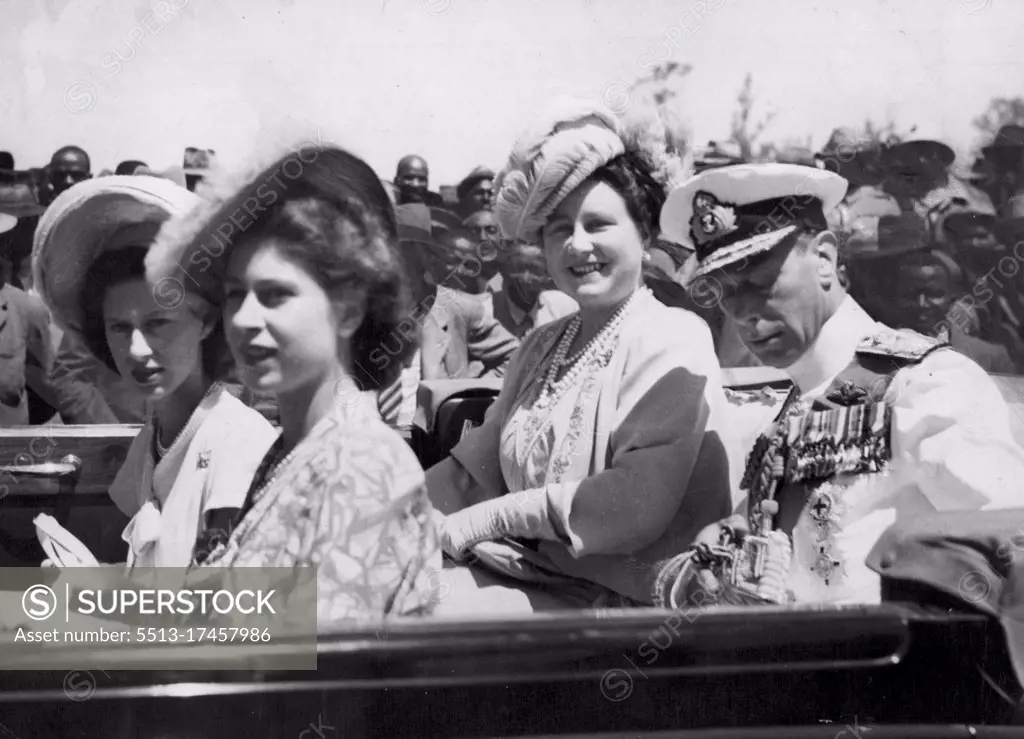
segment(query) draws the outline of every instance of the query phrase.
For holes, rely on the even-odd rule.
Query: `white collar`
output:
[[[878,325],[857,303],[852,297],[846,296],[835,313],[826,321],[816,339],[808,350],[786,370],[798,387],[804,397],[812,396],[825,389],[851,362],[862,339],[877,330]]]

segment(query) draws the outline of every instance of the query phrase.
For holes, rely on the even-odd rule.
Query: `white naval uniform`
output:
[[[891,431],[892,461],[888,472],[837,477],[823,484],[835,486],[840,530],[834,534],[834,550],[843,570],[828,581],[812,570],[817,554],[816,525],[809,512],[814,496],[810,496],[793,530],[793,558],[787,584],[799,603],[876,603],[880,601],[880,577],[864,565],[868,553],[884,531],[900,517],[945,510],[974,510],[1024,506],[1024,451],[1011,436],[1010,411],[995,384],[979,366],[958,352],[943,348],[927,354],[920,362],[898,370],[885,398],[894,405]],[[811,402],[822,397],[838,375],[852,363],[862,340],[892,331],[869,317],[851,297],[846,298],[809,350],[787,370],[801,392],[801,400]]]

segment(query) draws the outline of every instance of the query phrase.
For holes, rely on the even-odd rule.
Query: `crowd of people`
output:
[[[1024,450],[1012,438],[1008,408],[988,373],[1016,373],[1023,358],[1016,233],[1024,188],[1024,127],[1002,129],[968,180],[951,173],[952,151],[939,141],[911,140],[871,150],[840,129],[813,163],[751,163],[678,151],[658,116],[622,120],[599,105],[573,100],[553,105],[518,142],[500,172],[474,168],[448,200],[431,190],[428,163],[418,156],[403,157],[390,184],[355,155],[331,144],[274,153],[240,173],[211,168],[177,182],[134,161],[95,179],[83,149],[61,148],[34,186],[43,214],[23,218],[4,236],[6,340],[20,358],[5,367],[4,424],[20,425],[57,415],[66,423],[143,423],[110,494],[127,516],[128,566],[316,566],[323,629],[352,618],[702,603],[710,592],[755,602],[876,602],[880,582],[864,561],[886,526],[908,515],[1020,505],[1013,481],[1024,475]],[[425,379],[500,378],[501,391],[482,425],[469,431],[445,459],[424,472],[415,455],[417,388]],[[787,395],[730,387],[722,368],[757,367],[784,371],[796,389]]]

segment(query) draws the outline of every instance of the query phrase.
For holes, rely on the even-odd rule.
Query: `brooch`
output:
[[[210,454],[209,450],[203,450],[198,454],[197,465],[197,470],[206,469],[208,468],[210,459]]]

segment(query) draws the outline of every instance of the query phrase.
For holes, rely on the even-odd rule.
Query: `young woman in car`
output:
[[[145,257],[164,221],[188,211],[199,201],[195,195],[167,180],[146,176],[114,176],[83,182],[61,194],[41,218],[34,242],[35,283],[58,325],[75,335],[91,356],[82,359],[105,363],[152,409],[109,490],[114,503],[131,519],[122,536],[128,544],[128,566],[185,567],[190,563],[196,542],[204,533],[204,515],[211,510],[240,505],[263,454],[275,440],[276,430],[256,411],[243,404],[218,379],[226,354],[220,317],[203,298],[175,279],[151,286],[145,279]]]
[[[219,533],[197,551],[197,563],[219,567],[317,567],[320,630],[351,620],[428,612],[434,603],[432,579],[440,566],[440,548],[422,469],[411,449],[378,415],[376,393],[398,378],[405,359],[416,351],[416,342],[405,324],[413,308],[398,252],[396,219],[384,187],[366,163],[342,149],[320,145],[293,150],[235,182],[210,184],[209,201],[188,215],[167,224],[146,264],[153,283],[175,277],[191,283],[223,311],[227,337],[241,380],[252,390],[277,396],[283,433],[265,457],[242,505],[212,514],[206,528]],[[396,354],[378,351],[384,342],[404,342]]]
[[[496,183],[496,213],[504,238],[542,246],[549,272],[557,287],[579,303],[580,311],[534,330],[513,358],[502,390],[483,425],[469,433],[446,460],[427,471],[428,488],[435,506],[446,516],[442,537],[446,554],[470,567],[453,571],[453,597],[441,604],[444,612],[640,605],[651,604],[653,583],[646,578],[644,564],[671,556],[719,513],[731,509],[730,462],[739,467],[725,420],[727,407],[710,330],[695,314],[661,304],[643,284],[643,266],[657,235],[657,221],[669,180],[682,173],[677,159],[666,150],[665,128],[651,118],[624,123],[599,105],[571,102],[553,109],[516,145]]]

